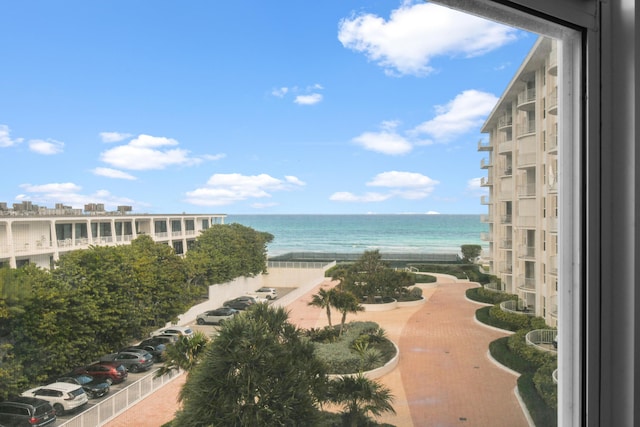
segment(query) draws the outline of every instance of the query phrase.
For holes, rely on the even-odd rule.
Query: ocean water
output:
[[[482,246],[484,251],[488,249],[487,243],[481,240],[481,233],[489,231],[487,224],[480,221],[480,215],[451,215],[400,214],[396,215],[228,215],[224,223],[238,223],[260,231],[268,232],[274,235],[274,239],[267,249],[270,257],[292,252],[318,252],[361,253],[365,251],[378,249],[382,253],[420,253],[425,254],[460,253],[460,246],[464,244],[477,244]]]

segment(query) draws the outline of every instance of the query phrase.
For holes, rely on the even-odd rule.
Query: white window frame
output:
[[[636,149],[636,123],[640,123],[640,111],[636,106],[640,64],[635,54],[640,47],[640,34],[635,27],[639,11],[634,0],[434,0],[433,2],[561,40],[559,68],[562,90],[559,100],[560,145],[559,220],[559,322],[561,329],[559,348],[559,426],[640,426],[640,370],[635,348],[640,345],[640,293],[635,290],[639,281],[640,247],[636,222],[640,212],[636,197],[640,184],[640,150]]]

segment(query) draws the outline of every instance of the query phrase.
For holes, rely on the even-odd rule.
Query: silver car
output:
[[[238,314],[238,310],[228,307],[222,307],[212,310],[202,313],[197,316],[196,320],[199,325],[202,325],[207,323],[220,324],[227,320],[232,318]]]

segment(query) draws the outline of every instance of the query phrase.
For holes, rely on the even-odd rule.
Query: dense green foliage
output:
[[[383,260],[378,250],[373,251],[365,251],[363,255],[353,264],[342,264],[331,269],[331,277],[335,280],[339,280],[341,289],[351,292],[359,299],[365,299],[367,303],[376,303],[376,296],[381,296],[383,300],[388,300],[392,298],[397,299],[403,294],[408,292],[406,288],[415,285],[415,275],[405,271],[397,271],[390,268]]]
[[[503,292],[496,292],[488,290],[483,287],[477,287],[475,288],[470,288],[466,290],[466,296],[470,299],[478,302],[490,304],[496,304],[504,301],[511,300],[517,300],[519,296]]]
[[[412,264],[412,267],[417,268],[419,271],[424,272],[447,274],[454,276],[459,279],[465,279],[482,284],[486,284],[498,279],[494,276],[481,272],[479,266],[475,264]]]
[[[370,370],[384,365],[396,355],[395,347],[384,335],[384,331],[374,322],[351,322],[347,326],[343,335],[339,335],[335,328],[310,329],[306,334],[313,343],[316,350],[317,357],[324,362],[329,373],[336,374],[349,374],[364,370]],[[378,358],[371,357],[372,352],[377,352]]]
[[[195,302],[204,288],[196,283],[209,283],[197,278],[208,277],[209,271],[227,271],[226,275],[249,276],[262,272],[266,265],[266,242],[270,241],[269,234],[256,232],[249,228],[235,225],[225,226],[221,225],[206,230],[197,237],[196,241],[199,263],[194,264],[175,254],[170,246],[154,242],[149,236],[140,236],[129,245],[92,247],[88,249],[69,252],[62,256],[52,272],[29,265],[16,269],[0,268],[0,398],[20,392],[29,385],[35,385],[122,347],[175,319]],[[231,245],[221,252],[206,252],[215,240]],[[231,257],[240,260],[231,262]]]
[[[463,262],[470,263],[474,262],[476,258],[480,256],[482,249],[480,245],[472,244],[466,244],[461,246],[461,251],[463,258]]]
[[[318,415],[318,405],[326,399],[327,383],[324,366],[315,356],[313,345],[302,337],[301,331],[289,322],[287,312],[280,308],[273,308],[265,304],[258,304],[245,312],[224,323],[219,332],[209,345],[200,362],[190,373],[181,394],[183,407],[172,424],[180,427],[201,426],[240,426],[313,425]]]
[[[173,370],[180,370],[189,371],[196,366],[201,355],[205,350],[209,340],[203,332],[195,332],[192,337],[182,336],[174,344],[167,346],[163,356],[164,360],[163,366],[155,372],[155,377],[160,377],[168,373]]]
[[[367,378],[361,373],[355,376],[344,376],[331,380],[330,385],[329,394],[331,402],[343,407],[342,416],[343,426],[355,427],[370,425],[370,419],[369,414],[378,416],[385,412],[396,413],[392,405],[393,397],[389,389],[377,382]]]

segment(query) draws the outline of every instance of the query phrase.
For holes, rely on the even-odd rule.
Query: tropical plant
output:
[[[347,314],[350,313],[356,313],[364,310],[357,297],[352,293],[348,291],[335,291],[331,303],[342,315],[341,319],[340,330],[340,336],[343,332]]]
[[[248,426],[295,425],[313,425],[319,412],[317,407],[326,397],[326,378],[324,366],[315,356],[313,344],[302,337],[302,332],[288,321],[288,313],[282,308],[274,308],[265,304],[257,304],[243,314],[225,322],[208,347],[201,361],[191,372],[180,395],[183,406],[173,424],[182,427],[244,425]]]
[[[331,402],[343,408],[342,413],[343,426],[355,426],[369,425],[371,420],[369,415],[379,416],[385,412],[396,413],[392,405],[393,397],[389,389],[377,382],[366,377],[361,373],[354,376],[341,376],[330,381],[329,386],[329,394]]]
[[[167,346],[164,355],[164,361],[163,366],[156,371],[155,376],[159,377],[164,375],[171,371],[178,370],[184,370],[188,372],[192,370],[198,362],[199,358],[203,353],[209,341],[203,332],[195,332],[192,337],[181,336],[176,342]]]
[[[461,246],[461,252],[463,256],[463,262],[467,263],[471,263],[478,257],[479,257],[482,251],[482,246],[475,244],[466,244]]]
[[[308,304],[309,306],[313,306],[325,309],[327,317],[329,327],[332,327],[331,313],[331,309],[336,291],[332,288],[330,289],[320,288],[317,294],[312,295],[312,300]]]

